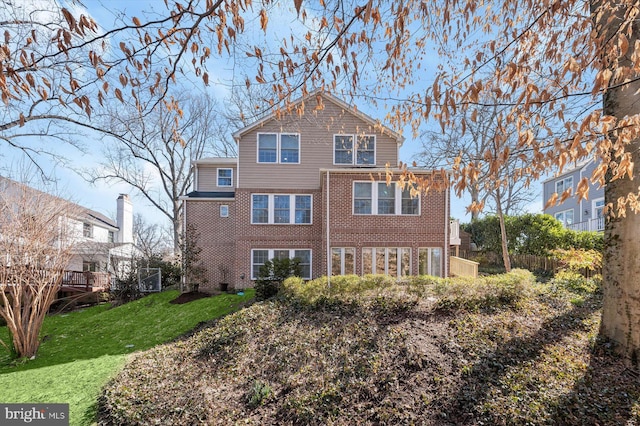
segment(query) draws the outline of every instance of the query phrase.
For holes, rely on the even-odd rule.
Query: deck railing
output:
[[[478,267],[479,263],[477,262],[453,256],[450,256],[450,271],[452,275],[457,276],[461,276],[468,277],[477,278],[478,274]]]
[[[567,226],[569,229],[577,231],[591,231],[600,232],[604,231],[605,221],[604,216],[599,218],[592,219],[585,221],[568,225]]]
[[[73,271],[64,271],[62,286],[67,287],[83,287],[88,291],[93,288],[101,288],[108,289],[111,284],[111,278],[109,273],[103,272],[93,272],[87,271],[83,272]]]

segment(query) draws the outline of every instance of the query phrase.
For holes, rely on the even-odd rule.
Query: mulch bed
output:
[[[169,303],[174,304],[182,304],[190,302],[196,300],[212,296],[211,294],[199,292],[191,292],[181,293],[178,297],[170,301]]]

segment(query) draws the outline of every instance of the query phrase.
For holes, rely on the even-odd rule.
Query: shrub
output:
[[[292,259],[285,258],[281,259],[276,258],[267,261],[260,267],[255,286],[255,290],[256,300],[260,301],[268,299],[276,295],[285,279],[289,277],[301,275],[301,269],[299,265],[299,259],[296,258]]]

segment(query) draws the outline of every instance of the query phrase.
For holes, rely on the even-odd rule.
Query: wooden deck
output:
[[[59,291],[65,293],[78,293],[101,292],[109,291],[111,284],[111,277],[109,273],[103,272],[91,272],[65,271],[63,277],[62,283]]]

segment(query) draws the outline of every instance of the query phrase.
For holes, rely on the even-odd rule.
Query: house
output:
[[[194,161],[195,179],[193,190],[184,196],[185,228],[194,227],[199,235],[197,242],[208,282],[200,289],[215,290],[222,279],[237,289],[251,286],[264,262],[274,258],[299,258],[304,279],[330,275],[379,273],[395,276],[425,274],[448,276],[450,228],[448,191],[415,192],[400,179],[399,150],[404,138],[343,101],[325,92],[317,92],[294,103],[287,111],[274,113],[234,134],[238,149],[238,158],[203,158]],[[446,173],[415,168],[410,170],[419,178],[448,179]],[[387,167],[395,172],[388,182]]]
[[[82,272],[121,274],[129,270],[132,257],[137,256],[139,252],[134,243],[133,234],[133,211],[132,204],[127,194],[121,194],[116,201],[117,209],[117,220],[113,220],[100,213],[43,192],[7,178],[0,176],[0,196],[8,200],[11,194],[33,195],[43,200],[59,203],[68,203],[70,207],[68,211],[73,212],[71,216],[65,218],[65,224],[70,231],[73,239],[73,256],[67,267],[66,279],[79,282]],[[78,276],[73,275],[80,272]]]
[[[561,204],[545,207],[544,212],[553,216],[564,224],[567,228],[580,231],[603,231],[605,223],[603,214],[604,204],[604,188],[589,182],[589,198],[578,201],[576,197],[572,196],[568,198]],[[543,206],[556,192],[559,198],[563,192],[569,188],[573,188],[572,195],[575,194],[576,187],[583,177],[590,178],[597,165],[596,160],[592,159],[580,163],[570,170],[543,182]]]

